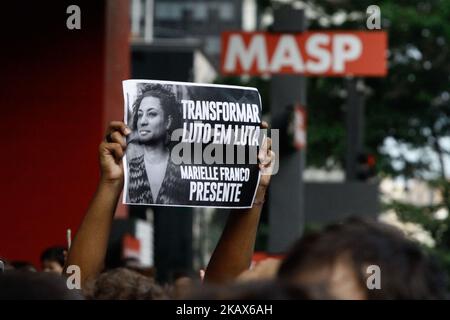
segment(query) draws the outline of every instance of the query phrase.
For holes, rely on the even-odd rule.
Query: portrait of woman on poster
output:
[[[159,84],[148,84],[143,89],[133,105],[131,127],[134,132],[134,142],[142,146],[143,153],[131,159],[128,165],[128,202],[146,204],[175,204],[186,201],[187,183],[180,178],[180,168],[171,161],[170,152],[171,135],[173,130],[181,126],[181,110],[172,91]]]

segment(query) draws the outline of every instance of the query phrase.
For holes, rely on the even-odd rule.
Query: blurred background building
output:
[[[212,65],[218,71],[220,55],[220,36],[223,31],[236,30],[254,31],[258,20],[256,0],[191,0],[187,1],[179,0],[131,0],[131,19],[133,39],[139,42],[149,42],[163,39],[168,42],[187,41],[191,40],[200,41],[200,48]]]

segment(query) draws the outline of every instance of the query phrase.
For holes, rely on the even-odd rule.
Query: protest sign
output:
[[[252,206],[260,176],[257,159],[258,148],[261,143],[261,100],[257,89],[244,87],[149,80],[125,80],[123,84],[125,103],[125,122],[133,132],[127,137],[127,148],[124,160],[125,181],[123,202],[127,204],[235,208],[247,208]]]

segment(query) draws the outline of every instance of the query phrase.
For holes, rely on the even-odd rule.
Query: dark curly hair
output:
[[[146,84],[141,90],[141,91],[133,105],[132,109],[133,111],[131,127],[133,130],[137,130],[138,112],[139,108],[142,101],[145,97],[154,97],[160,99],[161,106],[164,112],[164,119],[167,120],[169,115],[171,116],[171,124],[168,130],[169,137],[175,129],[182,127],[181,126],[181,109],[179,104],[176,99],[175,94],[166,86],[159,84]]]
[[[278,271],[278,277],[287,281],[296,282],[300,274],[326,266],[332,266],[342,254],[348,253],[351,265],[362,289],[366,291],[368,299],[448,299],[447,286],[448,280],[446,274],[434,256],[425,251],[416,243],[408,239],[396,228],[374,220],[358,218],[349,218],[343,222],[333,224],[320,231],[309,234],[300,239],[291,249]],[[371,264],[378,265],[383,273],[380,290],[372,290],[366,288],[367,274],[364,270]]]
[[[145,276],[135,271],[124,268],[116,268],[100,274],[97,278],[90,281],[87,284],[83,289],[86,298],[92,300],[155,300],[168,298],[168,296],[164,289],[157,284],[154,279]]]

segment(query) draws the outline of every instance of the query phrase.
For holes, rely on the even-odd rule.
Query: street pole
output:
[[[347,130],[346,149],[346,181],[357,181],[358,156],[364,151],[364,115],[365,105],[362,79],[354,78],[346,78],[347,95],[346,114],[346,126]]]
[[[285,252],[295,240],[301,236],[304,228],[304,185],[302,176],[305,165],[305,149],[279,154],[279,171],[272,178],[269,196],[269,228],[268,251],[272,253]],[[285,114],[288,107],[299,103],[306,108],[306,80],[304,76],[294,75],[273,75],[271,81],[271,118],[275,119]],[[283,6],[275,10],[273,28],[274,32],[298,33],[306,30],[306,20],[303,10],[294,9],[290,6]],[[284,130],[287,128],[273,128]],[[280,141],[282,145],[287,141]]]

